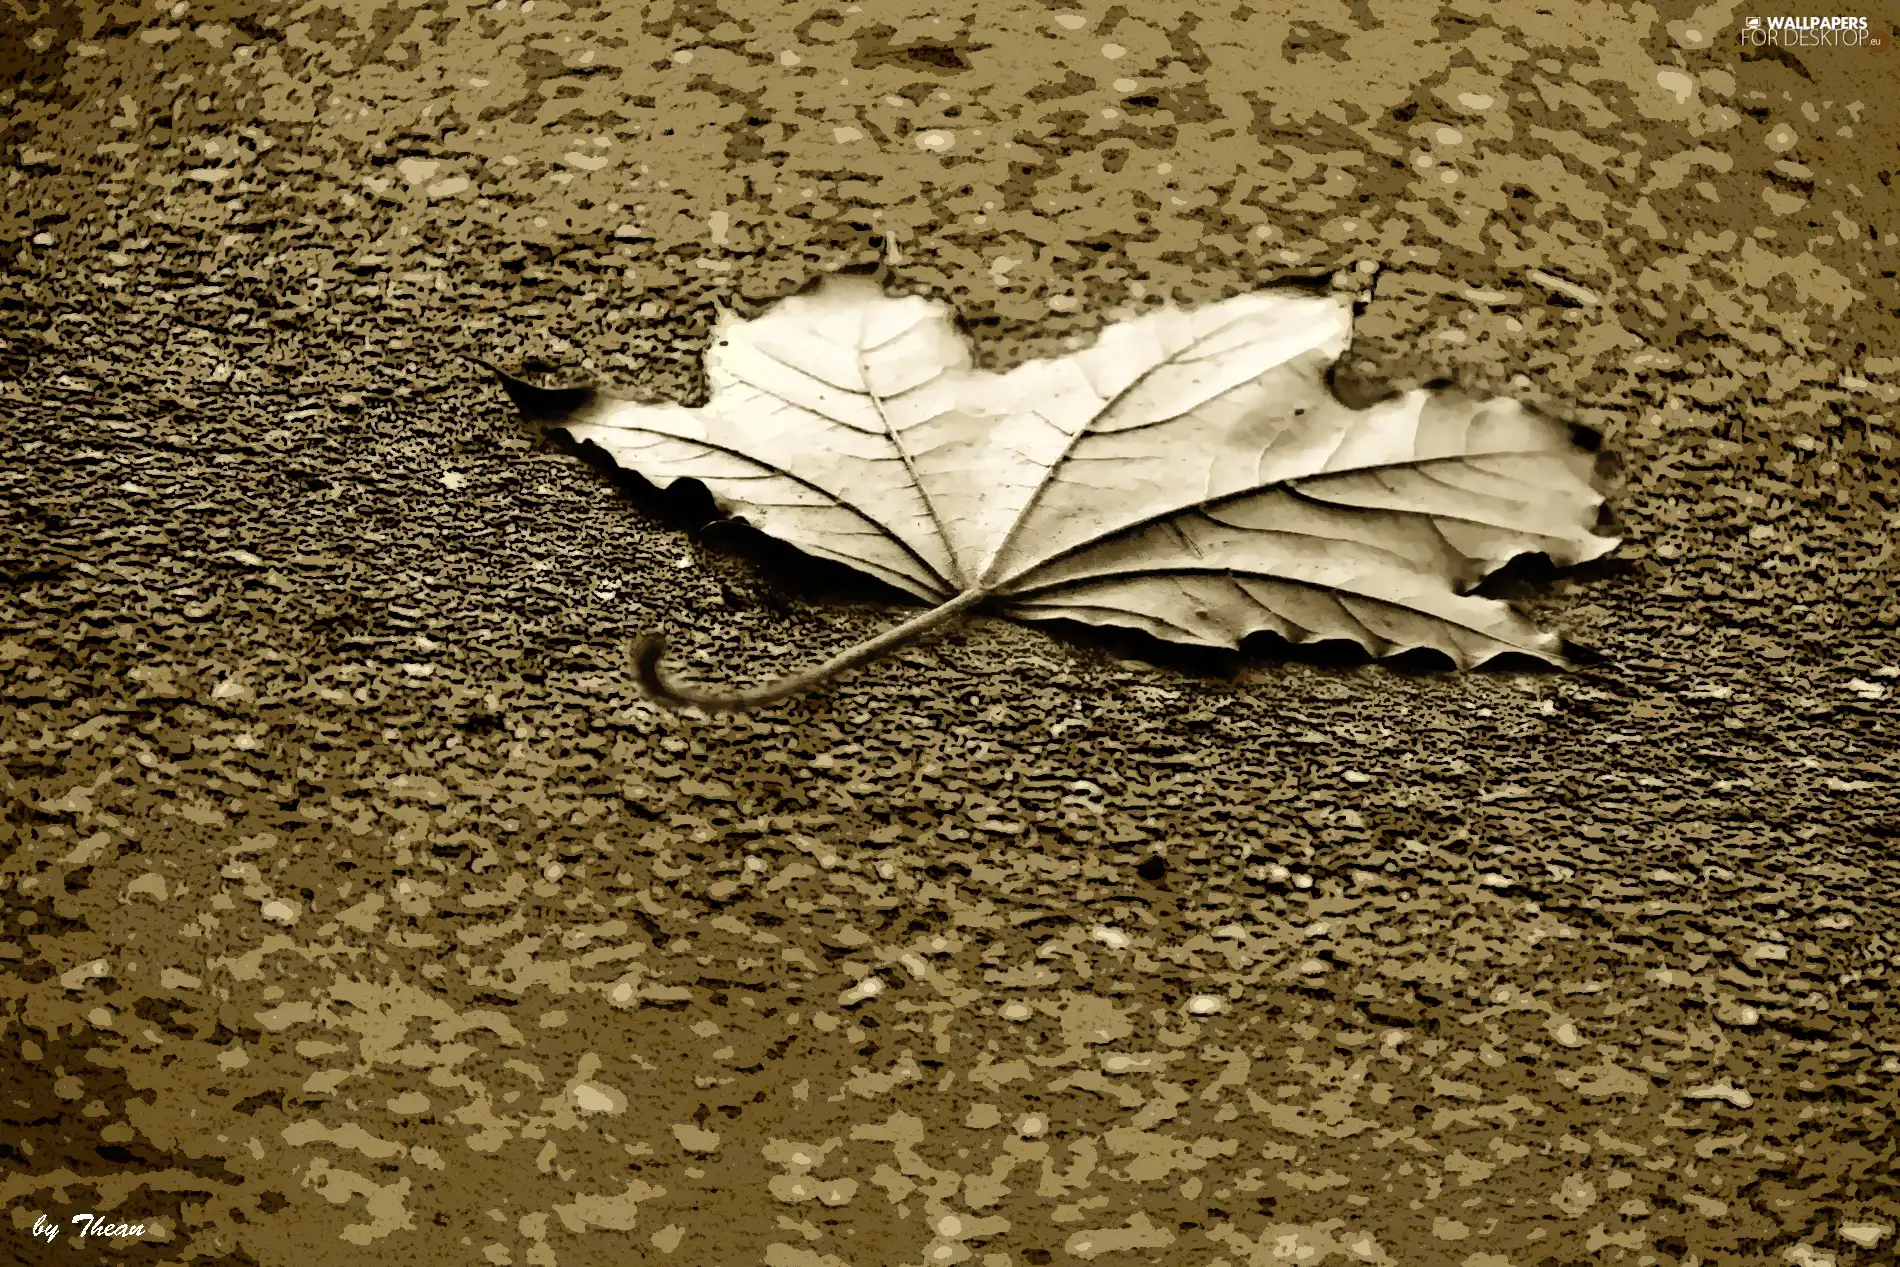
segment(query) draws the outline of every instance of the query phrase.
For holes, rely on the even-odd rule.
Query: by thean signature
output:
[[[82,1238],[90,1236],[112,1238],[142,1236],[146,1229],[143,1223],[110,1222],[98,1215],[87,1213],[72,1215],[69,1222],[76,1230],[74,1234]],[[39,1215],[35,1219],[31,1234],[50,1243],[56,1239],[63,1228],[58,1222]]]

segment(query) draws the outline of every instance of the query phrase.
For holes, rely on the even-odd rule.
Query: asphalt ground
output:
[[[0,951],[0,1229],[18,1262],[714,1264],[1382,1263],[1490,1267],[1891,1262],[1896,1219],[1895,821],[1896,246],[1892,61],[1870,48],[1741,49],[1739,15],[1578,4],[1230,10],[1016,7],[351,4],[45,7],[0,19]],[[677,717],[636,697],[624,645],[656,629],[703,681],[755,680],[827,655],[897,619],[889,598],[528,434],[471,356],[689,402],[716,302],[749,312],[835,268],[868,266],[958,306],[988,365],[1059,351],[1158,296],[1194,303],[1291,278],[1368,278],[1351,373],[1375,387],[1444,379],[1520,397],[1603,433],[1622,548],[1585,574],[1521,569],[1495,586],[1590,651],[1570,673],[1476,672],[1263,645],[1229,658],[988,619],[756,716]],[[147,1227],[138,1238],[79,1237],[80,1213]]]

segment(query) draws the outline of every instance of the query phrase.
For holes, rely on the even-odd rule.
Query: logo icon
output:
[[[1760,17],[1752,16],[1745,19],[1745,27],[1750,30],[1755,30],[1760,28],[1762,24]]]

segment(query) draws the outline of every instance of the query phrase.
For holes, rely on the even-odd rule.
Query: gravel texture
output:
[[[1893,57],[1865,46],[1741,51],[1738,14],[1600,4],[1199,6],[426,3],[21,3],[0,18],[0,1234],[13,1261],[38,1263],[1016,1265],[1124,1263],[1670,1267],[1891,1262],[1900,1217],[1894,727],[1899,376]],[[696,719],[657,712],[630,692],[624,642],[651,628],[704,680],[759,678],[839,649],[895,619],[888,602],[526,434],[473,354],[690,402],[715,302],[749,311],[835,267],[869,265],[959,306],[990,365],[1061,348],[1159,295],[1200,302],[1292,276],[1358,278],[1368,298],[1352,371],[1371,385],[1446,378],[1528,399],[1599,430],[1620,465],[1616,564],[1502,587],[1596,654],[1575,673],[1466,673],[1260,650],[1225,660],[988,621],[760,715]],[[116,1241],[71,1230],[81,1213],[146,1229]]]

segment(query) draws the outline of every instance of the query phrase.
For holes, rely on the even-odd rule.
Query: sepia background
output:
[[[1890,1261],[1900,1212],[1895,829],[1897,237],[1895,53],[1868,47],[1741,50],[1742,8],[1602,3],[677,3],[0,3],[0,1233],[31,1263],[956,1264],[1844,1265]],[[1340,272],[1366,299],[1347,376],[1375,389],[1445,378],[1521,398],[1603,432],[1624,544],[1611,567],[1500,586],[1594,653],[1575,673],[1454,673],[1267,647],[1219,659],[988,621],[758,716],[694,720],[655,712],[631,690],[624,641],[660,629],[702,680],[741,681],[811,662],[892,621],[883,596],[793,568],[687,499],[645,495],[557,445],[532,443],[471,355],[690,402],[715,305],[751,312],[835,268],[870,267],[957,306],[988,365],[1062,350],[1128,312]],[[148,1225],[144,1239],[32,1242],[34,1223],[89,1212]]]

